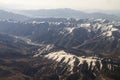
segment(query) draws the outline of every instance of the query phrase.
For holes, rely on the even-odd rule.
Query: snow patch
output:
[[[75,60],[78,59],[80,61],[79,65],[83,63],[85,60],[87,62],[90,67],[91,60],[93,62],[93,66],[95,66],[95,64],[97,57],[96,58],[90,57],[82,58],[84,57],[79,57],[75,55],[68,53],[63,50],[55,52],[52,52],[44,56],[45,58],[50,59],[51,59],[57,62],[61,62],[62,60],[62,63],[67,63],[70,67],[70,71],[73,69]]]
[[[76,27],[68,27],[70,28],[65,28],[65,30],[66,30],[70,33],[72,33],[75,28]]]
[[[87,24],[81,24],[81,27],[90,27],[90,23],[85,23]]]
[[[38,49],[38,53],[37,53],[32,57],[37,57],[44,53],[46,53],[46,52],[51,50],[52,48],[53,50],[54,45],[52,44],[48,44],[50,45],[45,45],[45,47],[43,48]]]

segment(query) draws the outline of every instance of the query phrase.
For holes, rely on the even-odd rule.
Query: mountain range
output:
[[[90,14],[74,10],[68,9],[57,9],[53,10],[49,10],[27,11],[18,12],[14,12],[0,11],[3,12],[0,21],[0,80],[56,80],[119,80],[120,78],[120,25],[120,21],[118,20],[114,20],[115,16],[112,20],[112,15],[103,14],[99,13],[94,13]],[[105,19],[98,15],[98,14],[106,16],[107,18]],[[91,18],[90,15],[94,15],[94,18]],[[22,13],[25,12],[24,14]],[[13,16],[15,17],[10,17]],[[79,17],[81,16],[82,18]]]
[[[18,14],[17,14],[10,12],[2,10],[0,10],[0,19],[7,19],[16,20],[23,21],[28,19],[28,17]]]
[[[48,9],[34,10],[16,10],[9,12],[1,10],[0,13],[1,11],[1,18],[3,19],[10,18],[8,19],[19,20],[25,20],[31,18],[82,18],[80,19],[84,18],[82,19],[91,18],[96,18],[94,19],[101,18],[111,20],[120,20],[120,17],[116,15],[113,15],[110,11],[109,14],[107,12],[106,14],[102,12],[101,13],[99,12],[87,13],[82,11],[76,10],[66,8],[64,9]],[[14,13],[14,18],[13,16]]]

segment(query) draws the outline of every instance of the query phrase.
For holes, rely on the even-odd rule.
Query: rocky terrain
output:
[[[120,26],[120,22],[118,21],[111,21],[104,19],[92,19],[94,18],[86,19],[80,19],[68,18],[70,19],[62,18],[48,18],[44,19],[43,18],[39,19],[35,19],[28,21],[23,22],[11,20],[0,20],[0,80],[55,80],[119,80],[120,78]]]

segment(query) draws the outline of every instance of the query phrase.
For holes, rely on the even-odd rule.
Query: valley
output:
[[[68,18],[70,19],[62,18],[55,18],[55,20],[50,18],[46,21],[47,19],[48,18],[44,19],[41,19],[42,21],[37,20],[39,19],[34,19],[33,21],[29,22],[27,21],[23,22],[11,20],[0,20],[0,80],[54,80],[119,80],[120,76],[119,71],[120,73],[120,22],[118,21],[110,21],[106,19],[84,19]]]

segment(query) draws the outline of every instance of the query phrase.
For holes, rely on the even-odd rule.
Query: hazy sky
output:
[[[82,10],[87,9],[94,9],[109,10],[120,10],[120,0],[0,0],[0,8],[16,9],[43,9],[58,8],[65,8],[80,9]]]

